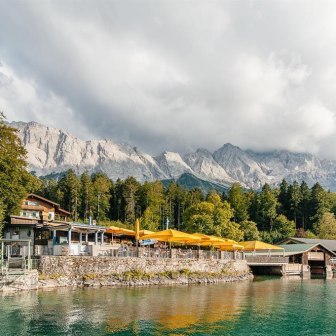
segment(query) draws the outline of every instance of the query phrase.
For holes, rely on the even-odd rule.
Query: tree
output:
[[[313,228],[317,229],[320,222],[324,213],[329,211],[329,207],[327,195],[326,191],[325,191],[319,183],[317,183],[311,188],[310,209],[311,213],[310,220],[313,224],[313,226],[308,229]]]
[[[247,220],[245,220],[240,223],[240,229],[243,231],[244,237],[243,236],[244,241],[260,240],[260,234],[258,230],[257,225],[255,222]]]
[[[327,213],[324,213],[319,221],[318,226],[316,230],[319,238],[324,239],[336,239],[336,219],[334,214],[329,212],[325,212]]]
[[[157,231],[159,229],[158,222],[154,217],[155,217],[153,213],[150,208],[151,207],[147,207],[143,214],[141,218],[141,229],[149,230],[153,231]]]
[[[183,218],[184,218],[185,228],[187,232],[193,233],[197,232],[211,235],[215,233],[213,219],[213,215],[215,207],[214,204],[207,202],[201,202],[188,208],[185,212]]]
[[[301,227],[302,227],[304,231],[308,225],[309,227],[309,216],[310,210],[309,206],[310,206],[311,193],[310,189],[305,181],[303,181],[300,186],[300,194],[301,194],[299,206],[300,212]]]
[[[233,183],[229,191],[228,196],[228,200],[231,206],[234,210],[234,221],[239,223],[248,219],[249,217],[248,211],[249,205],[248,199],[246,196],[242,187],[239,183]]]
[[[270,234],[275,238],[280,239],[294,236],[295,234],[295,222],[287,219],[285,215],[280,215],[275,218],[273,226],[273,230]]]
[[[208,196],[208,202],[201,202],[188,208],[185,212],[183,216],[187,232],[197,232],[210,235],[214,235],[237,240],[241,240],[243,236],[243,232],[239,229],[239,224],[231,222],[233,215],[233,210],[228,202],[222,202],[221,197],[217,194],[213,193]]]
[[[296,227],[297,223],[297,219],[300,211],[301,193],[300,186],[297,181],[294,181],[293,184],[288,187],[288,193],[289,207],[288,218],[294,220],[295,224]]]
[[[139,189],[139,184],[134,177],[129,177],[125,180],[124,185],[123,192],[123,196],[125,203],[125,221],[130,224],[134,224],[135,223],[136,215],[137,193],[138,187]]]
[[[5,210],[3,205],[1,201],[0,204],[0,239],[2,238],[2,234],[4,225],[4,220]]]
[[[78,213],[80,206],[80,182],[77,177],[74,171],[71,169],[66,172],[66,174],[59,180],[58,187],[62,193],[63,197],[61,204],[63,207],[71,213],[71,216],[74,221],[77,221],[78,217]]]
[[[288,189],[288,184],[286,180],[284,179],[283,179],[279,187],[278,202],[279,200],[279,210],[280,214],[286,215],[287,217],[290,210],[289,198]]]
[[[267,231],[272,231],[273,227],[273,222],[277,215],[277,206],[278,204],[276,196],[268,184],[265,184],[263,187],[261,192],[257,198],[257,220],[256,222],[260,225],[262,230]]]
[[[28,192],[33,192],[41,187],[40,181],[34,176],[28,173],[27,169],[26,152],[17,134],[17,130],[4,123],[5,118],[4,114],[0,111],[0,199],[2,203],[2,207],[5,218],[17,211],[20,201],[25,197]]]
[[[80,215],[84,222],[87,222],[89,218],[93,216],[92,210],[93,198],[93,192],[92,181],[90,176],[87,171],[83,172],[80,178]]]
[[[98,223],[108,218],[108,214],[110,205],[110,200],[111,194],[110,196],[111,181],[106,174],[98,173],[94,175],[93,174],[92,183],[93,205],[92,210],[94,215],[96,215],[96,219]]]

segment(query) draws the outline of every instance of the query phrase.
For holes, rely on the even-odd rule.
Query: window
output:
[[[55,218],[54,213],[55,212],[49,212],[48,215],[48,219],[50,220],[54,220],[54,216]]]
[[[28,205],[37,206],[41,205],[37,202],[31,201],[27,201],[26,204]]]

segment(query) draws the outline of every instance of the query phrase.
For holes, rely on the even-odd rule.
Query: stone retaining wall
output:
[[[208,260],[186,259],[165,259],[143,258],[129,258],[70,256],[43,256],[40,260],[39,273],[35,270],[28,274],[10,279],[7,277],[0,277],[0,291],[11,290],[24,290],[45,288],[85,286],[97,287],[106,286],[136,286],[159,285],[215,283],[220,281],[228,282],[251,279],[252,277],[249,268],[244,260]]]
[[[236,272],[239,273],[249,272],[249,268],[244,260],[209,260],[187,259],[165,259],[143,258],[123,258],[79,256],[42,256],[40,263],[40,273],[49,276],[61,275],[70,278],[75,278],[82,277],[88,274],[97,274],[101,275],[120,274],[131,271],[138,270],[148,273],[156,274],[169,271],[174,271],[187,270],[191,272],[214,273],[219,273],[226,270],[232,273]]]

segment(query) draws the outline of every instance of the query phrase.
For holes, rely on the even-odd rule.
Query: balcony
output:
[[[21,207],[22,210],[37,211],[43,211],[44,209],[44,207],[40,205],[32,205],[22,204]]]

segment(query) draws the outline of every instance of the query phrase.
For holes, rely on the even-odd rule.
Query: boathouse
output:
[[[332,278],[331,258],[335,258],[336,256],[335,252],[332,251],[323,245],[318,243],[306,244],[299,244],[293,243],[291,244],[284,244],[280,245],[284,250],[284,256],[288,257],[288,264],[284,265],[283,274],[286,275],[300,275],[304,278],[319,277]]]

